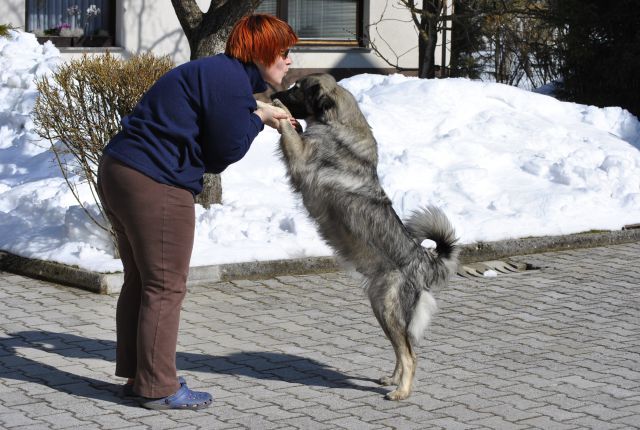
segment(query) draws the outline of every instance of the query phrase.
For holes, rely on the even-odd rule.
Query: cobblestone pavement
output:
[[[606,247],[517,257],[513,259],[540,268],[522,273],[470,279],[456,277],[448,289],[438,294],[440,309],[420,350],[414,395],[404,402],[393,402],[382,399],[388,388],[377,386],[375,379],[393,370],[393,353],[355,280],[343,273],[209,284],[192,287],[185,301],[177,364],[192,388],[212,391],[215,405],[202,411],[147,411],[118,396],[120,380],[114,377],[114,308],[117,299],[0,272],[0,428],[187,429],[191,428],[414,429],[440,428],[449,429],[624,429],[640,427],[640,243]]]

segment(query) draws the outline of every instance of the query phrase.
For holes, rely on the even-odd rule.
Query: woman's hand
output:
[[[281,132],[280,127],[280,120],[285,119],[283,120],[295,121],[285,110],[263,102],[257,100],[257,109],[253,112],[259,116],[263,123]]]

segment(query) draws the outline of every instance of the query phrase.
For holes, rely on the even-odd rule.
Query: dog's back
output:
[[[353,95],[337,85],[332,95],[335,105],[320,118],[309,117],[307,128],[302,136],[305,145],[310,151],[305,170],[297,182],[306,208],[318,224],[321,235],[337,251],[338,255],[366,276],[373,276],[377,273],[401,268],[416,260],[429,259],[428,255],[402,223],[393,208],[390,200],[381,186],[377,173],[377,143]]]

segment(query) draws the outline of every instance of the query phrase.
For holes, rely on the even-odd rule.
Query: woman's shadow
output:
[[[122,385],[112,383],[86,376],[75,374],[45,363],[49,354],[53,353],[68,358],[81,359],[95,360],[115,361],[115,342],[108,340],[100,340],[77,336],[72,334],[43,331],[24,331],[9,334],[8,337],[0,338],[0,362],[3,366],[0,372],[0,377],[45,385],[53,389],[74,395],[117,403],[136,403],[132,400],[123,399],[120,393]],[[235,353],[227,356],[213,356],[205,354],[177,352],[177,370],[194,370],[219,374],[241,376],[262,380],[274,380],[288,383],[339,389],[353,389],[376,392],[382,394],[386,392],[382,387],[357,384],[351,381],[361,381],[375,383],[373,379],[351,377],[336,371],[314,360],[289,354],[256,351]],[[19,352],[20,348],[40,351],[28,354],[33,358],[28,358]],[[43,363],[37,360],[43,358]]]

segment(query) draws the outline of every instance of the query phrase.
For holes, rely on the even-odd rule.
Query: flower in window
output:
[[[93,5],[90,5],[86,12],[87,17],[91,17],[91,18],[95,17],[101,13],[101,11],[95,4],[91,4]]]
[[[101,12],[100,8],[98,8],[94,3],[87,8],[85,15],[84,25],[85,31],[88,35],[89,26],[90,24]]]
[[[67,15],[71,16],[69,17],[75,16],[79,16],[80,14],[80,10],[78,5],[74,5],[68,8],[67,9]]]

